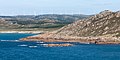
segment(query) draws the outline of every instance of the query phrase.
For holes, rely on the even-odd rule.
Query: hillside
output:
[[[34,41],[34,39],[38,40],[47,41],[61,41],[76,42],[80,41],[79,42],[83,41],[81,42],[87,42],[85,41],[94,43],[98,42],[96,43],[109,43],[107,42],[111,43],[115,43],[117,42],[115,41],[120,41],[120,37],[119,39],[120,35],[120,11],[114,12],[107,10],[101,12],[100,13],[85,19],[80,20],[66,26],[65,26],[58,30],[53,32],[46,33],[41,35],[30,37],[28,37],[22,40],[33,39]],[[118,42],[116,43],[120,43],[120,42]]]
[[[70,24],[69,25],[62,28],[58,31],[57,32],[56,34],[59,35],[64,35],[67,36],[65,35],[72,36],[80,36],[78,37],[83,36],[83,37],[88,36],[101,36],[105,35],[118,36],[120,35],[120,11],[114,12],[108,10],[104,10],[106,11],[103,11],[96,15],[86,19],[77,21],[77,22]]]
[[[0,21],[3,21],[3,19],[6,24],[2,25],[0,25],[1,27],[6,28],[56,28],[59,27],[57,28],[64,27],[62,26],[75,22],[73,21],[77,21],[77,20],[85,18],[91,16],[89,15],[76,15],[78,14],[74,15],[65,15],[51,14],[48,14],[44,15],[25,15],[11,16],[0,16]],[[6,25],[8,26],[3,26]]]

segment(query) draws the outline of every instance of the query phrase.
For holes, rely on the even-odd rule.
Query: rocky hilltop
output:
[[[24,38],[21,40],[35,40],[50,41],[48,42],[55,41],[60,41],[75,42],[79,42],[94,43],[99,44],[114,43],[118,43],[116,44],[120,43],[120,11],[114,12],[107,10],[101,12],[100,13],[85,19],[80,20],[66,26],[65,26],[58,30],[53,32],[46,33],[41,35],[35,36]]]
[[[81,37],[82,35],[82,37],[91,36],[106,36],[104,35],[108,36],[106,35],[113,36],[120,36],[120,11],[114,12],[108,10],[104,10],[106,11],[103,11],[96,15],[86,19],[77,21],[77,22],[70,24],[69,25],[62,28],[55,33],[58,35],[63,35],[67,36],[65,35],[72,36],[77,36]]]

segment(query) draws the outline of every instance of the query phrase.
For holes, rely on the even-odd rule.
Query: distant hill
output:
[[[74,15],[63,15],[51,14],[53,15],[49,14],[47,15],[39,15],[34,17],[33,19],[38,20],[55,20],[56,22],[63,23],[71,23],[80,19],[82,19],[90,16],[88,15],[76,15],[78,14]]]
[[[25,15],[11,16],[0,16],[0,21],[3,21],[3,19],[6,25],[11,25],[7,27],[9,27],[13,25],[14,26],[18,27],[18,28],[22,27],[23,28],[28,28],[26,27],[31,28],[41,28],[41,27],[45,28],[43,27],[47,28],[49,24],[50,25],[53,25],[51,26],[50,27],[54,26],[52,27],[57,27],[61,26],[61,27],[67,24],[73,23],[74,22],[80,19],[82,19],[90,16],[92,15],[80,15],[82,14],[78,15],[80,14],[70,15],[66,15],[62,14],[64,15],[54,14],[48,14],[44,15]],[[3,27],[5,26],[3,25],[2,25]],[[46,26],[43,26],[44,25]]]

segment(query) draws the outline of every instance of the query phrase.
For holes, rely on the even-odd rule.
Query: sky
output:
[[[106,10],[118,11],[120,8],[120,0],[0,0],[0,15],[33,15],[48,14],[87,14],[87,15],[99,13],[100,12]]]

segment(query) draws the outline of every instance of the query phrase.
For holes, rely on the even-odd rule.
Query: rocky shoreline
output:
[[[73,44],[67,43],[63,44],[42,44],[43,46],[48,47],[62,47],[73,46]]]
[[[42,39],[43,38],[31,37],[31,38],[22,38],[22,39],[19,39],[23,41],[43,41],[43,42],[79,42],[79,43],[84,43],[84,44],[120,44],[120,41],[119,40],[112,40],[110,38],[100,38],[100,41],[98,37],[97,39],[94,39],[94,37],[92,37],[92,39],[90,38],[90,39],[89,38],[84,39],[85,37],[82,38],[81,39],[77,39],[77,40],[76,39],[55,39],[55,38],[51,38],[50,40],[48,37],[47,39]],[[101,39],[103,39],[102,41]],[[108,39],[108,41],[106,39]],[[115,39],[116,39],[116,38]],[[104,40],[105,39],[105,40]],[[110,40],[109,39],[110,39]]]
[[[49,35],[41,34],[42,35],[31,36],[26,38],[22,38],[19,40],[24,41],[37,41],[50,42],[77,42],[87,44],[120,44],[120,37],[105,37],[101,36],[97,37],[78,37],[66,36],[62,36],[55,38],[57,37],[49,37]]]

